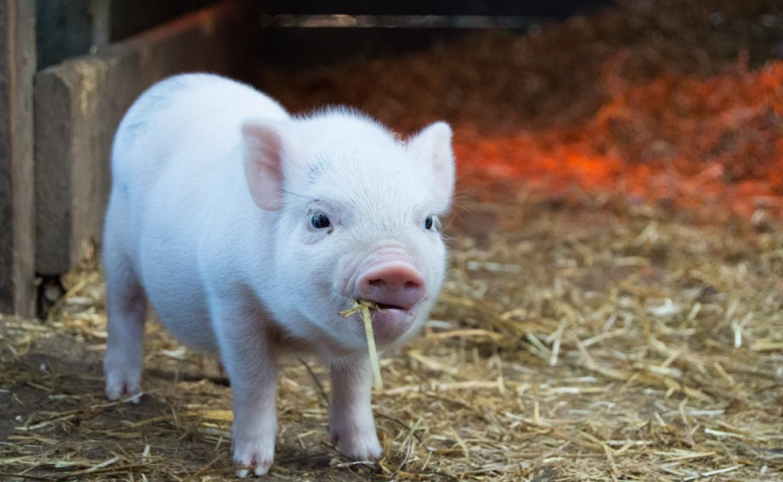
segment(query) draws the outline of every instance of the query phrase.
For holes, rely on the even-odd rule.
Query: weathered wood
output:
[[[255,45],[247,38],[257,18],[252,3],[241,1],[227,1],[189,15],[125,41],[101,49],[94,55],[76,58],[39,72],[35,77],[36,155],[36,236],[36,270],[42,274],[64,273],[93,253],[95,244],[100,241],[103,216],[110,186],[109,161],[112,137],[123,114],[143,90],[162,78],[184,71],[210,71],[243,78],[257,57],[250,50]]]
[[[270,14],[285,14],[304,15],[327,14],[368,15],[468,15],[491,16],[536,16],[562,18],[577,12],[609,4],[608,0],[534,0],[520,1],[498,0],[392,0],[380,1],[358,0],[333,0],[329,1],[309,0],[261,0],[264,12]]]
[[[33,77],[35,70],[35,3],[28,0],[0,0],[0,312],[31,316],[34,309],[34,248],[35,244],[33,158]]]
[[[262,31],[261,54],[265,65],[293,69],[306,69],[430,49],[434,46],[451,42],[465,35],[489,28],[500,28],[515,32],[526,32],[530,27],[539,28],[543,24],[560,21],[572,15],[589,12],[610,4],[610,0],[532,0],[521,2],[502,0],[452,0],[447,2],[432,0],[392,0],[378,1],[356,0],[336,0],[327,2],[314,0],[261,0],[263,7],[262,24],[268,26]],[[328,25],[330,15],[368,16],[356,26],[338,27]]]

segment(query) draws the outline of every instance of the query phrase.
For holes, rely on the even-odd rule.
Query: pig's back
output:
[[[209,164],[219,164],[226,161],[231,150],[237,148],[241,141],[240,123],[249,118],[288,119],[288,113],[275,101],[246,85],[211,74],[183,74],[161,81],[148,90],[133,104],[119,126],[112,150],[112,177],[130,189],[149,187],[172,162],[183,161],[186,165],[183,169],[209,168]]]
[[[122,205],[129,231],[146,234],[148,224],[161,223],[153,229],[165,229],[165,225],[172,225],[182,233],[188,235],[188,222],[200,208],[199,204],[215,194],[227,177],[235,178],[243,170],[241,152],[241,123],[249,118],[288,119],[288,113],[273,100],[246,85],[210,74],[183,74],[159,82],[143,94],[131,107],[119,126],[112,150],[112,183],[111,204]],[[132,232],[127,232],[126,236],[132,247],[138,247],[141,240]]]

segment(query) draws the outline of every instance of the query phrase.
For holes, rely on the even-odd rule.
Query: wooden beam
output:
[[[35,2],[27,0],[0,0],[0,312],[31,316],[34,312],[35,289],[34,284],[34,249],[35,243],[33,157],[33,78],[36,62],[35,39]]]
[[[345,14],[350,15],[427,15],[522,16],[565,18],[571,15],[611,4],[609,0],[534,0],[520,1],[498,0],[397,0],[387,1],[343,0],[318,1],[310,0],[263,0],[264,12],[268,14],[319,15]]]
[[[149,86],[160,79],[183,71],[209,71],[242,78],[258,60],[251,50],[256,43],[250,35],[258,18],[253,2],[225,1],[124,41],[99,50],[96,54],[73,59],[39,72],[35,77],[37,246],[36,269],[40,274],[51,275],[66,272],[93,253],[101,238],[102,222],[110,185],[109,162],[112,138],[118,124],[131,103]]]

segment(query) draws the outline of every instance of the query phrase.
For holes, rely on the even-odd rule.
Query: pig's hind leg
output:
[[[111,239],[107,236],[104,254],[104,261],[106,273],[106,279],[108,322],[108,336],[104,362],[104,369],[106,380],[106,395],[111,401],[122,397],[141,393],[141,377],[143,366],[143,347],[144,327],[147,310],[147,298],[127,258],[121,250],[111,244]],[[132,399],[137,404],[139,397]]]

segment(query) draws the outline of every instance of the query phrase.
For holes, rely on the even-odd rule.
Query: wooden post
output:
[[[94,253],[101,240],[103,218],[110,186],[109,161],[112,137],[125,111],[144,89],[164,77],[186,71],[207,71],[240,77],[258,60],[248,49],[253,47],[250,35],[255,24],[253,1],[227,0],[145,32],[128,40],[97,49],[94,54],[71,59],[38,72],[35,78],[35,157],[37,227],[36,270],[40,275],[55,275],[65,273]]]
[[[0,0],[0,312],[33,316],[35,292],[34,281],[35,245],[33,143],[33,80],[36,62],[35,37],[35,1],[25,0]]]

